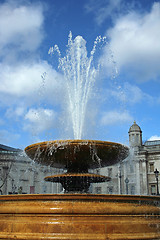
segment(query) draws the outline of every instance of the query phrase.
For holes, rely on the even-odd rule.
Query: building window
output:
[[[47,186],[45,185],[43,185],[42,188],[43,193],[46,193],[47,191]]]
[[[150,172],[154,172],[154,163],[150,163],[149,166]]]
[[[113,194],[113,187],[111,186],[109,187],[107,187],[107,193],[109,194]]]
[[[108,168],[108,177],[111,177],[112,175],[112,168]]]
[[[34,194],[35,192],[35,186],[30,186],[30,194]]]
[[[96,194],[101,194],[101,187],[95,187],[95,190]]]
[[[156,186],[157,185],[153,184],[151,186],[151,195],[156,195]]]
[[[134,195],[135,193],[135,186],[133,184],[131,187],[131,195]]]
[[[23,187],[21,185],[18,189],[18,194],[22,194]]]
[[[134,173],[134,167],[132,163],[130,166],[130,173]]]
[[[100,175],[98,174],[100,174],[100,169],[96,169],[96,174]]]

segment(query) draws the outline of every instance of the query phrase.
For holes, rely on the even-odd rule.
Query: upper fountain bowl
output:
[[[56,168],[66,168],[70,172],[86,172],[90,169],[94,169],[100,167],[104,167],[115,164],[121,161],[128,156],[129,152],[128,147],[118,143],[109,142],[105,141],[93,140],[56,140],[54,141],[47,141],[34,144],[28,146],[25,149],[26,154],[32,159],[41,164],[45,165],[49,165]]]

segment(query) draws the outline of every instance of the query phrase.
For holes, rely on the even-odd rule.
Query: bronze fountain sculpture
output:
[[[39,143],[28,146],[25,150],[28,156],[35,161],[41,164],[48,165],[55,168],[60,168],[67,169],[67,173],[59,175],[53,176],[49,176],[44,179],[47,181],[56,182],[60,182],[65,190],[65,192],[83,192],[87,193],[90,185],[90,183],[103,182],[111,180],[109,177],[88,173],[88,169],[94,169],[100,167],[104,167],[109,165],[114,164],[123,159],[128,155],[128,148],[122,145],[116,143],[100,141],[86,140],[62,140],[60,141],[51,141]]]

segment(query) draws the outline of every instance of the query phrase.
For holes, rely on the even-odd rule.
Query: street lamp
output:
[[[129,179],[127,178],[125,179],[126,187],[126,194],[128,194],[128,187]]]
[[[121,169],[121,165],[119,168],[119,172],[120,186],[120,194],[122,194],[122,178]]]
[[[155,171],[154,171],[157,183],[157,195],[159,195],[159,189],[158,182],[158,178],[159,170],[158,172],[157,167]]]

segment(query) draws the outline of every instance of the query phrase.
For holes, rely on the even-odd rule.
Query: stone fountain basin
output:
[[[14,195],[0,196],[0,239],[37,240],[84,240],[147,240],[160,239],[160,197],[119,195],[103,195],[81,194],[48,194],[44,195]]]
[[[30,158],[39,163],[45,165],[49,165],[56,168],[67,168],[67,170],[71,166],[73,173],[75,168],[81,168],[83,173],[83,165],[85,169],[92,169],[100,167],[104,167],[115,164],[127,157],[129,152],[128,147],[125,146],[118,143],[109,142],[105,141],[91,140],[56,140],[54,141],[50,141],[42,142],[30,145],[24,149],[25,151]]]

